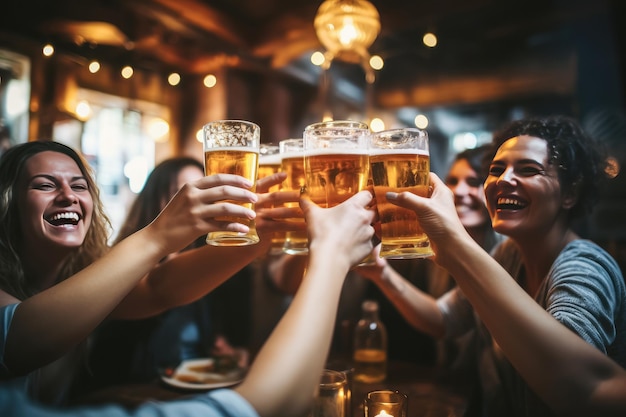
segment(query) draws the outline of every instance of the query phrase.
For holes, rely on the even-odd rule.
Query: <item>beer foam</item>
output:
[[[282,158],[280,154],[274,154],[268,155],[260,154],[259,157],[259,164],[262,165],[279,165],[281,162]]]
[[[370,156],[385,155],[416,155],[429,156],[429,151],[420,149],[410,149],[402,148],[398,149],[380,148],[373,148],[375,149],[370,149],[369,154]]]
[[[213,147],[204,149],[205,153],[209,152],[224,151],[236,151],[254,153],[259,154],[259,148],[240,146],[223,146],[221,147]]]
[[[353,148],[334,148],[331,147],[327,148],[323,148],[305,149],[305,156],[312,156],[335,155],[351,155],[368,156],[368,153],[367,149]]]

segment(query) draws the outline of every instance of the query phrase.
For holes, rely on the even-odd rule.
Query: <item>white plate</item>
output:
[[[174,387],[191,390],[207,390],[232,386],[241,382],[244,374],[244,370],[238,369],[227,374],[221,374],[202,370],[203,367],[212,365],[214,359],[209,358],[205,359],[198,359],[183,361],[175,370],[172,376],[162,376],[161,379],[167,384]]]

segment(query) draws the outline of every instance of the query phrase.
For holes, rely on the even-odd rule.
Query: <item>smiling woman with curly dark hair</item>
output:
[[[601,188],[605,183],[607,178],[604,174],[607,165],[605,151],[602,145],[594,140],[587,134],[576,120],[566,116],[558,115],[540,118],[532,118],[514,121],[501,130],[494,134],[492,151],[489,157],[493,157],[497,150],[504,142],[513,137],[522,135],[538,137],[546,141],[548,152],[548,163],[556,167],[561,188],[577,194],[578,198],[575,205],[570,208],[570,219],[587,214],[598,200]]]

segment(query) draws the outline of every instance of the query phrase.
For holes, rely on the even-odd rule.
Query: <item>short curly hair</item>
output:
[[[513,121],[500,130],[494,133],[491,151],[488,158],[490,162],[502,144],[511,138],[522,135],[532,136],[545,140],[547,145],[549,163],[557,167],[559,183],[564,191],[577,193],[577,201],[570,211],[570,219],[582,216],[591,211],[594,204],[598,201],[601,189],[607,178],[605,174],[607,163],[604,146],[587,134],[579,123],[571,117],[559,115],[543,117],[536,117]]]

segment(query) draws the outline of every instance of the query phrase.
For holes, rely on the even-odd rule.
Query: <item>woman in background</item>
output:
[[[375,264],[360,267],[356,270],[375,284],[378,291],[370,291],[369,296],[380,300],[382,310],[388,304],[400,313],[405,322],[414,329],[422,331],[414,306],[432,299],[440,297],[453,288],[455,284],[453,279],[446,270],[427,260],[389,260],[375,256]],[[486,205],[483,184],[486,177],[485,160],[491,145],[484,145],[477,148],[465,150],[456,155],[448,171],[445,182],[454,195],[454,205],[459,219],[472,238],[485,250],[490,251],[503,237],[494,232]],[[474,342],[475,332],[469,328],[467,332],[452,340],[437,340],[437,364],[456,374],[471,378],[476,374]],[[392,319],[399,320],[387,312],[387,318],[382,320],[390,326],[401,326],[392,323]],[[407,355],[415,355],[417,351],[413,348]],[[404,336],[407,332],[406,325],[402,323]],[[398,340],[394,344],[405,345]]]
[[[212,355],[235,355],[235,351],[221,335],[216,335],[218,312],[212,309],[212,300],[216,295],[212,292],[189,304],[170,309],[161,314],[140,320],[110,320],[98,328],[93,337],[89,360],[89,374],[86,381],[81,381],[81,388],[95,389],[105,385],[133,382],[143,382],[154,380],[165,367],[174,367],[183,360],[206,357]],[[152,222],[176,193],[187,183],[191,183],[205,176],[202,163],[191,157],[182,156],[164,160],[155,167],[146,180],[145,184],[134,200],[115,240],[115,245]],[[205,245],[205,236],[201,236],[183,250],[198,248]],[[170,254],[161,261],[173,258],[177,254]]]

